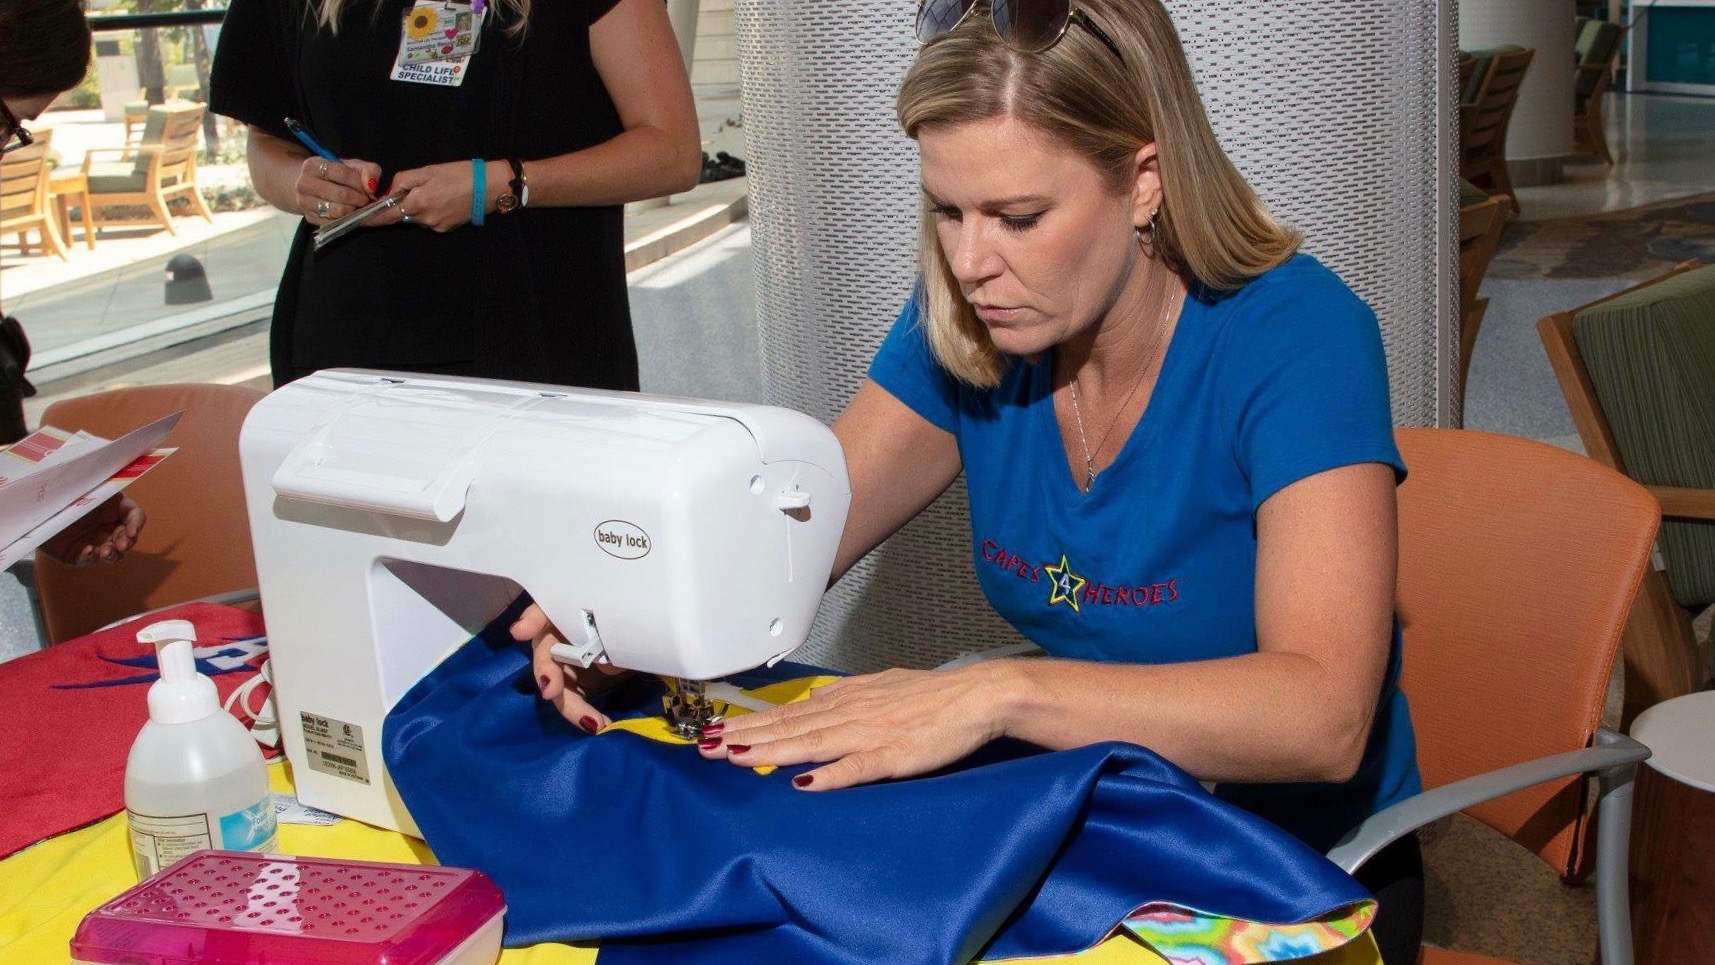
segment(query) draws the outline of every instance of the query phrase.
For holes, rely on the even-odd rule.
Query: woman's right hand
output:
[[[514,640],[531,643],[536,683],[543,699],[553,704],[566,719],[592,735],[612,721],[589,703],[590,695],[605,691],[618,684],[628,672],[607,664],[597,664],[587,669],[559,662],[550,655],[551,648],[564,640],[538,605],[532,603],[510,629]]]
[[[311,224],[321,225],[344,216],[372,201],[382,172],[379,165],[373,162],[351,159],[333,162],[312,154],[303,161],[296,184],[296,197],[299,210]]]

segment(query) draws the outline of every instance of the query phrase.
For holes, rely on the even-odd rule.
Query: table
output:
[[[124,816],[119,815],[48,840],[0,861],[0,962],[49,963],[66,961],[71,937],[83,916],[135,883]],[[279,837],[281,853],[424,864],[435,861],[422,841],[348,820],[327,828],[281,824]],[[1119,936],[1077,956],[1052,959],[1015,960],[1009,965],[1167,965],[1167,961],[1128,937]],[[543,944],[503,952],[500,965],[600,965],[594,945]],[[1381,965],[1372,938],[1367,935],[1331,952],[1294,960],[1294,965]],[[292,790],[286,766],[277,763],[269,768],[273,787],[280,792]]]
[[[49,192],[57,209],[60,234],[69,246],[72,242],[69,207],[73,197],[77,197],[86,245],[90,250],[94,250],[96,243],[90,196],[86,176],[81,170],[50,175]]]
[[[1715,846],[1715,692],[1700,692],[1669,700],[1648,709],[1636,719],[1630,734],[1652,748],[1652,757],[1639,769],[1632,817],[1631,896],[1634,942],[1639,965],[1704,965],[1715,960]]]

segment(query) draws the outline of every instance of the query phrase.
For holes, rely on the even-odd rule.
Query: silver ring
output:
[[[317,216],[325,219],[329,217],[330,209],[330,202],[325,199],[318,201],[316,209]]]
[[[318,176],[324,179],[326,178],[329,168],[329,162],[326,158],[322,158],[320,161]]]

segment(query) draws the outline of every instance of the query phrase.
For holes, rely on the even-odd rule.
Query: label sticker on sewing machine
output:
[[[300,716],[308,765],[311,769],[367,785],[370,781],[364,750],[364,739],[361,727],[327,717],[301,712]]]
[[[633,523],[622,520],[610,519],[599,524],[594,531],[595,543],[607,554],[616,558],[630,560],[641,558],[649,553],[652,544],[649,535],[640,527]]]

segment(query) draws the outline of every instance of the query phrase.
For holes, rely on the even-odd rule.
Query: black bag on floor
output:
[[[20,322],[15,317],[5,316],[0,322],[0,444],[10,445],[28,434],[23,407],[23,399],[37,394],[35,388],[24,375],[32,353],[29,341]]]

